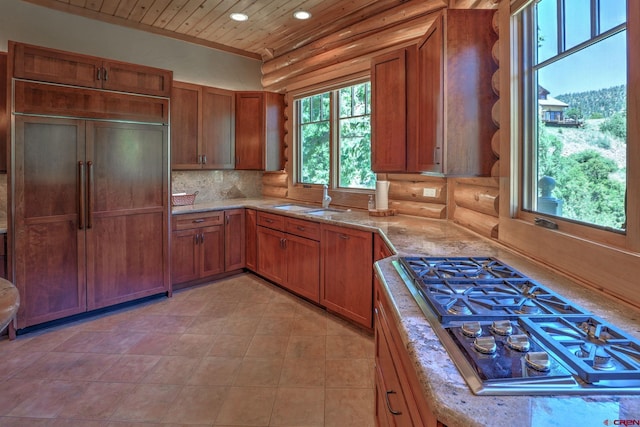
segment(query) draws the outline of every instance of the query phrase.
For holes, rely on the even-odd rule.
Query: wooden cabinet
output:
[[[322,278],[320,297],[320,303],[328,309],[346,317],[367,328],[372,328],[373,293],[372,276],[372,255],[373,251],[372,240],[372,233],[348,228],[322,224]]]
[[[282,152],[284,133],[284,97],[280,94],[268,92],[236,92],[235,150],[235,168],[240,169],[273,171],[282,169]]]
[[[253,209],[246,209],[245,216],[245,229],[246,237],[245,242],[246,264],[246,268],[252,271],[257,272],[257,212]]]
[[[374,234],[373,243],[374,253],[373,257],[374,261],[377,261],[391,256],[394,254],[393,250],[389,247],[380,235],[376,233]]]
[[[390,303],[382,291],[380,283],[376,276],[375,283],[375,412],[377,426],[386,426],[409,427],[417,426],[432,427],[445,427],[437,419],[429,407],[421,389],[421,384],[410,360],[406,349],[400,340],[400,335],[393,316]]]
[[[224,210],[225,222],[225,248],[224,252],[225,256],[225,271],[231,271],[241,269],[246,266],[245,241],[246,226],[245,221],[245,209],[242,208],[238,209]]]
[[[20,292],[22,301],[18,317],[18,329],[77,313],[171,290],[165,256],[168,252],[168,189],[168,138],[166,126],[19,115],[15,119],[15,200],[15,235],[15,283]]]
[[[491,50],[498,37],[490,28],[494,10],[475,10],[449,9],[441,12],[422,40],[418,44],[418,136],[419,151],[416,160],[418,170],[451,176],[489,176],[496,159],[489,144],[496,129],[491,117],[491,110],[497,98],[491,87],[491,78],[497,67],[492,58]]]
[[[14,66],[12,71],[14,77],[44,82],[65,84],[90,88],[95,88],[165,97],[169,97],[171,92],[172,71],[109,60],[101,58],[67,52],[19,43],[9,42],[10,49],[14,52]]]
[[[188,282],[216,275],[225,272],[225,225],[223,211],[208,212],[179,215],[175,217],[173,223],[171,264],[172,268],[172,282],[176,284]]]
[[[416,46],[411,46],[372,59],[371,72],[372,95],[371,142],[372,170],[376,172],[402,172],[411,171],[415,168],[411,161],[414,157],[414,152],[416,136],[416,99],[415,92],[417,71],[416,66]]]
[[[0,236],[0,277],[5,279],[8,277],[7,274],[7,237],[6,233],[1,233]]]
[[[234,92],[215,88],[179,82],[174,82],[172,91],[171,104],[172,150],[172,169],[177,170],[204,169],[233,169],[235,165],[235,97]]]
[[[7,54],[4,52],[0,52],[0,173],[7,173],[7,143],[9,134],[8,130],[9,124],[9,113],[7,107],[7,67]]]
[[[257,244],[258,250],[258,273],[272,280],[291,291],[315,302],[319,302],[320,264],[320,225],[314,222],[260,212],[258,218]]]

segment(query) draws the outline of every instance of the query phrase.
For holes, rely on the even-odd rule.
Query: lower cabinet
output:
[[[225,223],[224,244],[224,271],[240,270],[246,266],[245,240],[246,227],[245,222],[245,208],[224,210]]]
[[[257,271],[257,212],[253,209],[245,209],[245,259],[246,268],[255,272]]]
[[[313,222],[259,212],[257,222],[257,249],[258,255],[257,272],[266,278],[270,279],[291,291],[315,302],[319,302],[320,264],[320,225]]]
[[[224,272],[224,212],[219,211],[199,214],[187,214],[174,217],[172,239],[172,282],[175,284],[187,282],[215,275]]]
[[[337,313],[367,328],[372,328],[373,295],[372,274],[373,254],[372,233],[349,228],[322,224],[322,273],[323,279],[320,289],[320,303],[328,309]]]
[[[375,282],[375,408],[376,424],[380,427],[385,426],[408,427],[416,426],[425,427],[445,427],[437,419],[429,407],[420,388],[420,384],[406,350],[400,340],[400,334],[392,318],[390,303],[381,289],[381,285],[376,277]]]

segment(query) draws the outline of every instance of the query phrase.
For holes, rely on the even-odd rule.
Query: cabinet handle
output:
[[[435,147],[434,150],[434,162],[437,166],[438,165],[440,164],[439,157],[439,151],[438,153],[439,147]]]
[[[393,410],[391,407],[389,399],[389,394],[396,394],[396,392],[392,390],[388,390],[390,391],[386,391],[386,393],[385,398],[387,407],[390,413],[397,416],[402,414],[402,412]]]
[[[340,236],[339,234],[340,238],[345,240],[349,240],[350,237],[348,235],[344,234],[340,234]]]
[[[78,198],[79,220],[79,228],[81,231],[84,227],[85,203],[85,197],[83,197],[83,190],[85,187],[85,175],[84,164],[81,160],[78,163]]]
[[[195,234],[197,235],[194,235],[194,243],[196,246],[199,242],[199,234]]]
[[[200,219],[193,220],[192,223],[200,223],[205,222],[205,219],[200,218]]]
[[[96,78],[97,80],[101,80],[101,75],[102,67],[98,67],[96,70]]]
[[[268,218],[266,218],[263,220],[267,223],[271,223],[270,224],[274,222],[274,221]]]
[[[230,220],[229,218],[229,215],[226,215],[225,217],[225,221],[228,226]]]
[[[87,213],[87,229],[92,228],[93,199],[92,195],[93,175],[93,164],[92,160],[87,162],[88,172],[88,179],[86,192],[87,194],[87,206],[88,204]]]
[[[108,71],[107,69],[103,67],[103,80],[106,81],[108,80]]]
[[[297,230],[301,231],[305,231],[306,228],[303,226],[297,226],[297,228],[296,226]]]
[[[208,156],[204,155],[201,157],[203,158],[203,162],[201,163],[206,164],[207,164],[207,157]]]
[[[204,233],[201,233],[200,236],[200,243],[203,244],[205,240],[205,236]]]

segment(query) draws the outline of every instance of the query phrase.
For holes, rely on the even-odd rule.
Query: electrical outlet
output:
[[[436,197],[436,189],[434,188],[424,188],[423,191],[423,196],[426,197]]]

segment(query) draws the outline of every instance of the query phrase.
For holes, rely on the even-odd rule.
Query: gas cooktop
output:
[[[404,257],[394,264],[408,288],[473,392],[477,394],[640,394],[640,342],[624,332],[600,319],[563,297],[498,260],[490,257]]]

